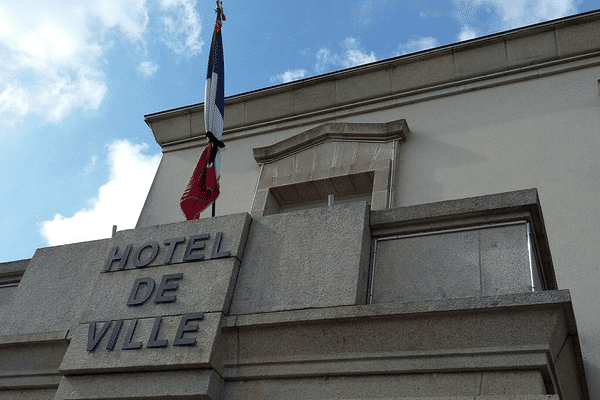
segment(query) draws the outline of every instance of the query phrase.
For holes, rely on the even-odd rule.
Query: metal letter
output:
[[[137,323],[138,321],[139,320],[135,319],[131,321],[130,325],[129,330],[126,337],[122,347],[122,350],[126,350],[139,349],[142,347],[142,342],[132,342],[132,341]]]
[[[123,320],[121,319],[119,320],[118,320],[113,328],[112,332],[106,347],[106,350],[113,350],[115,346],[117,340],[121,329],[123,324]]]
[[[167,265],[171,263],[171,260],[175,250],[178,244],[181,244],[185,242],[186,238],[184,237],[179,237],[181,238],[176,238],[168,239],[164,241],[164,245],[167,245],[167,253],[164,259],[163,264]]]
[[[231,251],[219,252],[222,236],[222,232],[217,232],[215,236],[215,240],[214,241],[212,250],[211,259],[217,259],[222,258],[229,257]]]
[[[205,243],[200,243],[196,244],[195,241],[205,240],[209,238],[209,234],[203,234],[199,235],[191,235],[185,251],[182,262],[196,261],[203,260],[204,256],[203,253],[192,255],[191,253],[196,250],[201,250],[205,248]]]
[[[182,273],[173,274],[165,275],[162,278],[157,291],[154,302],[159,303],[173,302],[177,299],[175,295],[169,295],[165,296],[163,292],[170,291],[175,291],[178,287],[178,283],[170,283],[169,281],[173,280],[182,279],[183,275]]]
[[[159,250],[159,246],[157,242],[151,241],[144,244],[137,252],[134,257],[133,261],[136,268],[141,268],[146,266],[152,262],[155,258]],[[140,260],[140,256],[144,249],[149,247],[153,250],[150,255],[145,261]]]
[[[110,272],[113,262],[119,262],[118,270],[123,270],[126,264],[129,254],[131,250],[131,244],[128,244],[121,255],[118,255],[118,246],[113,247],[102,272]]]
[[[155,286],[155,282],[152,278],[148,277],[146,278],[139,278],[135,280],[132,290],[126,304],[129,306],[135,306],[140,305],[147,301],[153,293]],[[142,283],[147,285],[146,293],[139,298],[136,299],[137,293],[138,295],[139,288]]]
[[[159,327],[160,327],[162,317],[158,315],[155,319],[146,348],[153,348],[166,347],[167,345],[167,340],[163,339],[157,339]]]
[[[198,328],[198,324],[188,324],[188,321],[193,320],[198,320],[203,319],[203,313],[195,313],[184,315],[182,317],[174,340],[173,345],[176,346],[194,346],[196,343],[196,338],[183,338],[183,334],[186,332],[195,332]]]
[[[96,335],[96,322],[90,322],[89,326],[88,335],[87,351],[94,351],[94,350],[99,342],[105,334],[111,322],[110,320],[105,322],[100,331],[98,335]]]

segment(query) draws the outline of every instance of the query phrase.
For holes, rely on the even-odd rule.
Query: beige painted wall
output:
[[[597,81],[600,77],[600,57],[585,61],[551,66],[528,72],[430,92],[422,101],[407,97],[359,107],[319,118],[349,122],[385,122],[405,117],[411,130],[406,143],[401,146],[394,187],[394,202],[396,207],[538,187],[559,288],[571,289],[591,397],[600,399],[600,310],[597,292],[600,285],[600,263],[597,259],[600,237],[600,97]],[[318,125],[312,118],[266,125],[247,132],[239,131],[227,143],[227,150],[222,156],[221,196],[217,202],[217,215],[250,211],[254,191],[260,169],[252,157],[252,148],[266,146]],[[137,226],[146,226],[184,220],[178,204],[201,150],[197,147],[165,153]],[[561,69],[561,74],[543,75]],[[251,132],[257,135],[243,137]]]

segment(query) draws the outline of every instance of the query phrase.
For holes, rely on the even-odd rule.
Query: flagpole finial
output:
[[[219,26],[215,26],[215,30],[218,31],[223,23],[218,23],[221,21],[219,20],[225,21],[226,19],[225,15],[223,11],[223,6],[221,0],[216,0],[216,6],[217,4],[215,11],[217,14],[217,25]]]

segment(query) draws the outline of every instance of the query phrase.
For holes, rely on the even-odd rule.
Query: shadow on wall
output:
[[[395,201],[394,207],[406,206],[439,201],[448,199],[444,195],[444,188],[447,183],[443,184],[438,174],[449,169],[458,169],[466,166],[480,164],[489,162],[489,158],[481,154],[476,153],[463,148],[451,145],[439,139],[435,139],[423,132],[412,130],[409,138],[400,149],[399,161],[394,195]],[[453,193],[461,189],[454,188]]]

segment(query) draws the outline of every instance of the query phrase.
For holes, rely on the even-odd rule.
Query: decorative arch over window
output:
[[[328,195],[334,195],[336,204],[350,201],[363,200],[370,201],[372,211],[390,208],[395,161],[399,145],[405,141],[409,129],[405,119],[383,123],[348,123],[340,122],[326,123],[269,146],[253,149],[255,161],[262,166],[250,214],[255,217],[299,209],[326,205]]]

